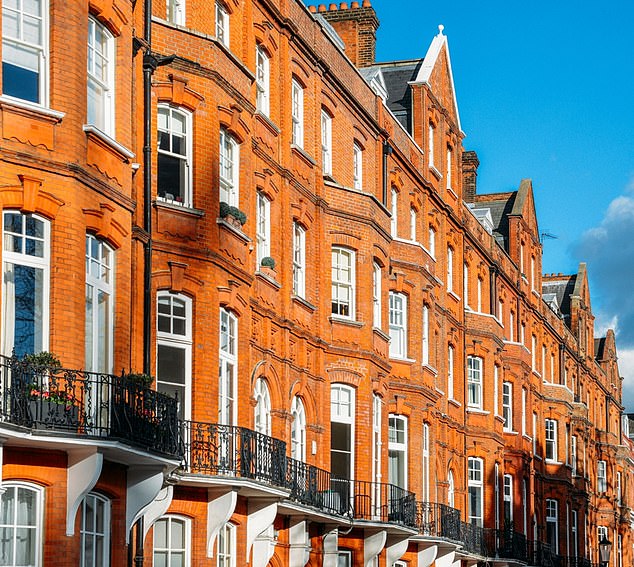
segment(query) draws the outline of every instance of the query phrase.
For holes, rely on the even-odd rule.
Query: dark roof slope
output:
[[[604,359],[604,352],[606,344],[606,337],[599,338],[594,338],[594,349],[595,359],[600,361]]]
[[[508,219],[508,215],[512,212],[517,194],[517,192],[510,192],[506,193],[488,194],[477,195],[473,204],[473,209],[489,209],[492,218],[493,226],[493,232],[499,242],[503,241],[505,250],[508,252],[508,240],[509,234]]]
[[[424,59],[417,59],[415,60],[390,62],[386,63],[379,63],[373,66],[381,69],[388,93],[387,106],[407,131],[412,135],[412,104],[411,89],[409,83],[415,80]]]
[[[553,276],[544,276],[542,283],[542,294],[553,294],[557,297],[558,307],[569,325],[570,320],[570,298],[574,291],[577,278],[577,275],[567,276],[561,275]]]

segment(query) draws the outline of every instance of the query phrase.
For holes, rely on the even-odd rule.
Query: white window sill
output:
[[[540,298],[541,296],[541,295],[537,290],[533,289],[532,288],[532,292],[536,297]]]
[[[447,187],[447,191],[456,199],[458,199],[458,195],[457,194],[452,187]]]
[[[401,356],[394,354],[390,353],[389,356],[390,360],[394,360],[395,361],[404,363],[411,364],[415,363],[417,361],[415,359],[411,359],[406,356]]]
[[[563,465],[564,463],[560,461],[552,459],[545,459],[545,463],[551,465]]]
[[[6,95],[0,95],[0,104],[5,105],[12,106],[19,109],[26,110],[60,121],[65,117],[65,113],[34,103]]]
[[[428,363],[423,363],[422,366],[423,368],[428,370],[429,371],[435,376],[439,375],[438,374],[438,370],[432,366]]]
[[[452,290],[451,289],[448,293],[450,297],[451,297],[458,302],[462,301],[461,300],[460,296],[459,296]]]
[[[308,301],[303,297],[298,295],[292,295],[291,298],[294,301],[302,305],[308,309],[312,311],[316,311],[316,306],[315,306]]]
[[[484,415],[490,415],[491,412],[483,409],[471,406],[468,406],[465,410],[469,413]]]
[[[132,159],[136,156],[133,152],[93,125],[89,124],[85,124],[83,127],[83,131],[88,134],[91,134],[98,138],[113,149],[128,159]]]
[[[462,404],[458,401],[453,398],[449,398],[448,401],[448,403],[453,405],[456,407],[462,407]]]
[[[524,439],[530,442],[532,441],[532,437],[524,433],[525,434],[522,434],[523,439]]]
[[[355,320],[351,318],[346,318],[332,314],[329,318],[331,323],[336,323],[350,326],[360,328],[365,324]]]
[[[440,171],[436,168],[434,164],[430,164],[429,167],[430,172],[439,180],[441,180],[443,176],[442,175]]]
[[[519,432],[504,428],[503,431],[505,434],[514,435],[518,435],[519,433]]]

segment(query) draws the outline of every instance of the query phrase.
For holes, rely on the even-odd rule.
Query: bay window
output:
[[[88,91],[87,114],[87,122],[110,136],[114,136],[114,118],[115,104],[114,96],[116,55],[115,50],[115,39],[108,29],[94,18],[90,17],[88,23],[87,87]]]

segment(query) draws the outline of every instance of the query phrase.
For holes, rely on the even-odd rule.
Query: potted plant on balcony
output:
[[[275,269],[276,262],[275,262],[274,258],[270,257],[271,256],[266,256],[261,259],[260,264],[260,271],[270,277],[275,278],[276,274]]]
[[[154,381],[154,377],[148,374],[142,373],[132,373],[124,374],[124,379],[128,381],[129,384],[136,386],[140,388],[150,388]]]
[[[62,427],[76,429],[79,424],[79,401],[72,390],[62,388],[58,386],[42,385],[32,382],[29,386],[28,397],[28,407],[30,419],[35,427]]]
[[[246,223],[247,218],[246,214],[237,207],[230,205],[225,202],[220,202],[219,212],[219,216],[229,224],[241,230],[243,225]]]

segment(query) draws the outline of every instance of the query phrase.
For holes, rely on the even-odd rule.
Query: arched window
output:
[[[237,339],[238,321],[236,315],[224,308],[220,308],[220,341],[219,364],[219,410],[218,423],[225,425],[234,425],[237,417],[235,408],[236,402],[236,389],[237,361],[238,357],[237,346]]]
[[[50,223],[34,214],[23,214],[18,211],[4,211],[3,216],[3,292],[2,296],[3,354],[10,356],[14,351],[17,356],[48,350],[50,247]]]
[[[299,397],[295,396],[293,399],[291,407],[291,416],[292,420],[291,429],[291,457],[302,462],[305,461],[306,455],[306,417],[303,403]]]
[[[154,540],[153,543],[153,563],[155,566],[170,567],[189,567],[191,563],[190,555],[189,551],[190,547],[191,521],[187,518],[171,515],[166,515],[157,520],[153,527]]]
[[[114,282],[114,252],[108,244],[91,234],[86,234],[86,302],[85,325],[85,362],[86,370],[94,372],[107,373],[112,373],[114,315],[113,310]]]
[[[110,500],[96,493],[89,493],[82,502],[81,537],[81,544],[80,567],[105,567],[109,565],[110,535]]]
[[[189,419],[190,415],[191,367],[192,332],[191,327],[192,318],[191,311],[191,299],[183,295],[163,291],[158,294],[157,313],[157,390],[172,395],[177,395],[179,402],[179,411],[181,419]]]
[[[255,418],[254,422],[256,431],[271,436],[271,415],[270,417],[271,405],[270,396],[268,387],[266,383],[262,378],[258,378],[255,385],[254,396],[256,401],[255,412]]]
[[[226,522],[219,532],[217,542],[217,567],[236,567],[237,556],[236,541],[236,526],[229,522]]]
[[[331,389],[331,473],[339,479],[353,479],[354,463],[355,392],[352,387],[342,384],[332,384]]]
[[[219,201],[235,207],[239,207],[239,168],[240,162],[239,151],[240,147],[237,141],[225,128],[221,128],[220,133],[219,166]]]
[[[2,559],[2,564],[8,566],[41,565],[42,561],[43,490],[38,487],[24,483],[16,482],[3,482],[3,492],[0,498],[0,508],[2,512],[0,516],[0,529],[2,533],[0,544],[0,555]]]

